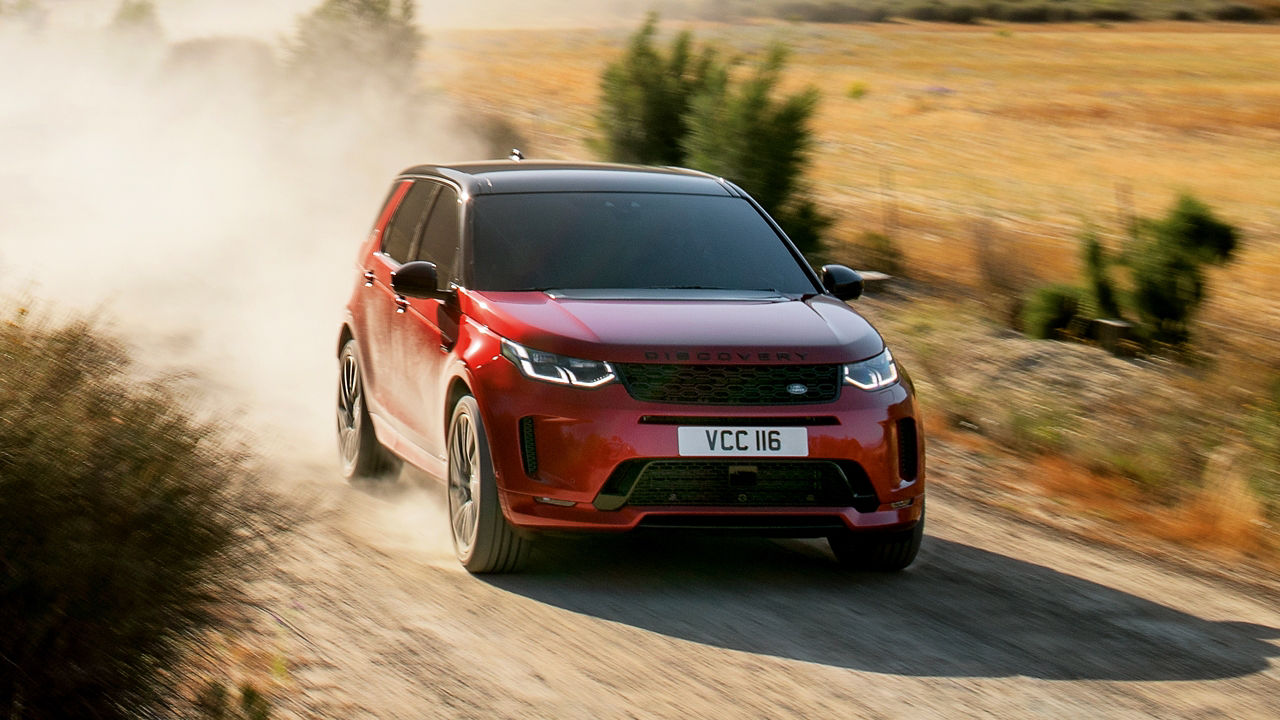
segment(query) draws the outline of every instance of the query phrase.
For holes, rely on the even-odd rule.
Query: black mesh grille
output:
[[[910,418],[904,418],[897,421],[897,439],[899,455],[899,477],[904,480],[915,480],[919,473],[919,464],[917,431],[914,419]]]
[[[520,420],[521,446],[522,457],[526,473],[530,476],[535,476],[538,468],[538,463],[534,425],[534,419],[530,417],[525,417]]]
[[[840,365],[686,365],[664,364],[618,364],[617,369],[628,392],[636,399],[649,402],[709,405],[788,405],[830,402],[838,398],[840,389]],[[793,393],[794,386],[804,386],[803,393]]]
[[[625,462],[615,471],[597,499],[597,508],[611,510],[624,506],[787,507],[853,507],[864,512],[876,509],[878,500],[862,468],[851,461],[813,460],[747,462],[718,460],[638,460]]]

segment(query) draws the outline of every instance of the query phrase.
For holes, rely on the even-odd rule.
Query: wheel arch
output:
[[[447,433],[454,409],[461,398],[466,395],[474,395],[467,380],[461,376],[456,375],[450,379],[445,396],[445,400],[443,410],[444,415],[442,427],[446,428]]]
[[[340,357],[343,349],[347,343],[355,337],[349,323],[345,322],[342,325],[336,349],[336,355]]]

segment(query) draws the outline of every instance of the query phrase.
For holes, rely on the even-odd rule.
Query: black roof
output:
[[[741,194],[734,186],[715,176],[687,169],[614,164],[547,161],[514,161],[509,160],[460,163],[448,165],[421,165],[404,170],[400,176],[440,176],[454,181],[471,195],[512,193],[589,191],[600,192],[653,192],[731,196]]]

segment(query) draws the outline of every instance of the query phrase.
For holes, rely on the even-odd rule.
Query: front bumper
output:
[[[651,403],[635,400],[619,382],[593,389],[554,385],[525,378],[510,362],[497,357],[472,368],[472,385],[483,416],[504,513],[514,527],[538,531],[628,531],[640,528],[707,528],[787,535],[823,535],[843,529],[855,531],[908,528],[920,519],[925,482],[923,447],[914,398],[903,383],[870,393],[846,385],[834,402],[804,405],[740,407]],[[605,496],[617,491],[616,473],[640,460],[701,460],[680,457],[676,431],[682,424],[765,425],[774,424],[807,427],[809,460],[829,460],[853,474],[861,470],[859,500],[841,505],[771,506],[730,501],[722,504],[638,505]],[[747,464],[757,460],[736,456],[732,462]]]

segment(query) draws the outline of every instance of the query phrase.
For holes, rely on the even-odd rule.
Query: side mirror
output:
[[[403,265],[391,274],[391,286],[394,292],[405,297],[441,299],[447,298],[452,292],[447,290],[440,290],[436,264],[425,261],[413,261]]]
[[[839,299],[847,301],[859,298],[863,294],[864,282],[862,276],[857,272],[845,266],[836,264],[829,264],[821,268],[820,277],[823,288]]]

